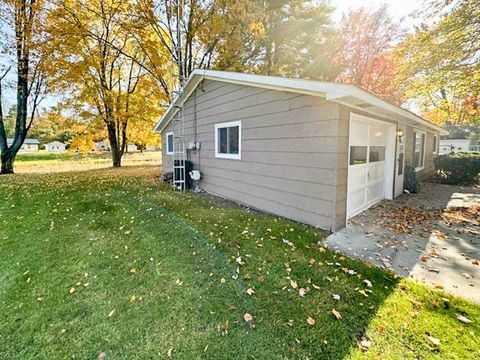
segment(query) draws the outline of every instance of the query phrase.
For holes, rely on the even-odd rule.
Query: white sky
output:
[[[337,21],[341,18],[342,14],[350,9],[355,9],[360,7],[364,7],[368,9],[374,9],[379,7],[384,4],[388,5],[390,15],[397,21],[403,19],[406,26],[410,28],[413,23],[413,19],[409,18],[409,15],[420,8],[425,4],[425,0],[330,0],[330,4],[336,8],[334,15],[334,20]]]

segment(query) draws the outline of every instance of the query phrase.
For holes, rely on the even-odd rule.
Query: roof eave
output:
[[[161,133],[169,123],[177,111],[176,107],[186,100],[195,89],[200,81],[204,79],[233,83],[282,91],[300,93],[313,96],[323,97],[327,100],[337,102],[358,109],[358,104],[365,105],[360,110],[383,116],[390,115],[394,116],[396,120],[403,119],[438,132],[442,135],[448,135],[448,131],[437,126],[427,121],[416,114],[387,101],[359,87],[349,84],[332,83],[275,77],[249,74],[196,69],[190,75],[184,87],[183,93],[177,97],[167,110],[154,128],[154,133]]]

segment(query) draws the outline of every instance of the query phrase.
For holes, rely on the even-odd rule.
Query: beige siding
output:
[[[316,97],[226,83],[207,81],[191,95],[186,105],[186,143],[195,139],[201,143],[201,151],[189,152],[189,157],[197,168],[204,172],[200,187],[208,192],[222,196],[255,208],[327,229],[336,229],[344,226],[346,191],[346,151],[348,122],[344,119],[340,120],[340,105]],[[242,145],[241,160],[215,158],[214,140],[215,124],[231,121],[242,121]],[[164,171],[171,171],[171,157],[162,150]],[[162,143],[166,145],[165,133],[171,129],[171,125],[163,131]]]
[[[425,131],[426,135],[425,159],[424,166],[422,170],[417,171],[417,178],[420,180],[424,180],[431,176],[434,171],[434,158],[438,155],[433,153],[433,147],[434,135],[439,135],[429,131]],[[405,153],[405,158],[406,164],[413,165],[414,128],[411,126],[407,126],[406,130]],[[438,143],[437,146],[438,149]]]

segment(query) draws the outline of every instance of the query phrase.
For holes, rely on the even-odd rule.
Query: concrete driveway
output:
[[[405,194],[392,201],[385,201],[351,219],[346,228],[329,236],[326,241],[326,246],[355,258],[365,260],[383,268],[392,270],[402,276],[409,277],[458,296],[480,303],[480,187],[463,187],[437,184],[423,183],[419,194]]]

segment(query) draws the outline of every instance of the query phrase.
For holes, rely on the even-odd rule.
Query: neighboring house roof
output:
[[[183,93],[173,101],[154,128],[154,133],[160,133],[169,123],[178,110],[179,105],[186,101],[191,94],[202,80],[213,80],[263,88],[275,90],[293,92],[315,96],[322,97],[328,101],[332,101],[375,115],[399,120],[419,126],[437,131],[444,135],[449,134],[447,131],[431,123],[410,111],[386,101],[375,95],[355,85],[348,84],[289,78],[241,73],[196,69],[190,75],[183,89]]]
[[[40,141],[38,139],[34,138],[26,138],[24,142],[24,144],[33,145],[39,145],[40,143]],[[7,144],[12,144],[14,140],[14,138],[7,138]]]

